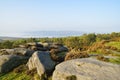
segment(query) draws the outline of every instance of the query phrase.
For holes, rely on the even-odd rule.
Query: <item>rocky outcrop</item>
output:
[[[26,44],[26,48],[29,49],[39,51],[50,51],[52,49],[59,49],[59,51],[63,52],[64,51],[68,51],[67,47],[63,46],[62,44],[54,43],[45,43],[39,42],[35,42],[33,43],[28,43]]]
[[[53,62],[49,54],[49,52],[43,51],[38,51],[36,52],[35,52],[29,60],[27,64],[27,65],[30,71],[31,70],[35,68],[37,69],[37,73],[38,73],[40,77],[44,77],[45,74],[49,74],[50,73],[54,70],[55,64],[54,60]]]
[[[77,59],[69,60],[57,65],[53,74],[52,80],[120,80],[120,75],[119,77],[120,69],[120,65],[117,65],[109,63],[102,62],[94,59],[89,58],[86,58],[82,59]]]
[[[21,56],[13,55],[1,55],[0,58],[0,73],[6,73],[10,71],[21,64],[26,62],[27,58]]]
[[[61,44],[55,43],[51,43],[49,46],[50,51],[52,49],[59,49],[59,51],[64,52],[64,51],[68,51],[67,47],[66,47]]]
[[[24,56],[33,56],[31,55],[35,52],[33,50],[22,48],[16,48],[12,49],[1,49],[0,51],[0,55],[11,55],[11,54]]]
[[[27,43],[26,46],[27,49],[35,50],[39,50],[39,48],[43,48],[43,45],[41,43],[37,42],[32,42],[34,43]]]

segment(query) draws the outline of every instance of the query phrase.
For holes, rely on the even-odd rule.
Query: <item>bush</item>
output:
[[[58,50],[60,49],[51,49],[50,54],[50,55],[52,59],[53,60],[59,62],[65,61],[64,60],[65,54],[64,56],[65,52],[63,55],[58,55],[64,53]]]
[[[105,49],[106,47],[103,43],[103,41],[99,41],[101,42],[97,42],[91,45],[88,50],[90,51],[88,52],[94,52],[99,49]]]
[[[78,50],[73,50],[69,52],[68,52],[65,57],[65,60],[69,60],[79,58],[85,58],[90,56],[85,52],[82,52]]]

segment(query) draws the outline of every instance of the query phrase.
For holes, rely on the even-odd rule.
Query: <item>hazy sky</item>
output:
[[[0,32],[11,32],[38,31],[55,31],[53,30],[60,31],[66,31],[64,30],[71,31],[76,31],[95,32],[111,32],[115,31],[120,32],[120,0],[0,0]]]

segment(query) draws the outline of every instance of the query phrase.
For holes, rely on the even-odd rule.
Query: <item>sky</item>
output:
[[[5,33],[9,32],[10,33],[15,32],[15,33],[19,32],[38,31],[74,31],[93,32],[99,33],[104,32],[120,32],[120,0],[0,0],[0,33]]]

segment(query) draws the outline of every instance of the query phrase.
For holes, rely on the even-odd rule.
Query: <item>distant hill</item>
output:
[[[79,36],[83,34],[85,32],[77,31],[34,31],[32,32],[27,32],[23,33],[26,34],[22,37],[26,36],[27,37],[61,37],[74,36]]]
[[[33,38],[47,37],[51,38],[52,37],[62,37],[75,36],[79,36],[85,33],[86,32],[78,31],[31,31],[27,32],[15,33],[1,33],[0,38],[0,39],[4,39],[7,40],[5,39],[9,40],[10,39],[11,40],[12,38],[12,40],[20,38],[28,38],[35,37]]]
[[[6,40],[15,40],[20,39],[22,38],[14,37],[8,37],[0,36],[0,42]]]
[[[0,39],[0,42],[4,40]]]

